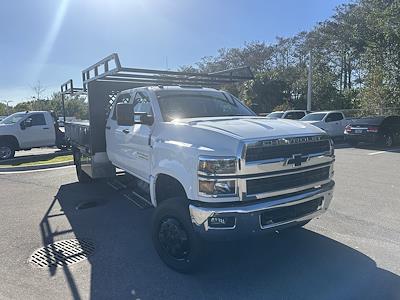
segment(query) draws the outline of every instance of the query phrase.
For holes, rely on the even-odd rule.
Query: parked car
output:
[[[56,146],[60,148],[65,147],[64,134],[59,130],[57,120],[51,112],[43,111],[28,111],[24,112],[18,112],[9,116],[0,122],[0,160],[10,159],[14,157],[15,151],[22,150],[28,150],[32,148],[51,146]]]
[[[323,111],[311,113],[302,118],[301,121],[308,123],[323,129],[326,133],[332,137],[343,137],[344,129],[353,119],[347,119],[341,111]]]
[[[155,207],[152,223],[152,237],[155,248],[164,263],[177,271],[186,272],[193,270],[201,260],[203,243],[209,239],[219,240],[232,239],[281,230],[285,228],[302,226],[327,210],[333,196],[334,183],[332,179],[334,159],[333,145],[326,133],[314,126],[289,120],[269,119],[258,116],[230,93],[212,88],[203,87],[207,82],[212,86],[235,80],[231,75],[199,74],[195,76],[191,73],[160,71],[117,67],[104,73],[96,73],[96,77],[90,78],[94,70],[103,70],[119,57],[114,54],[83,71],[83,85],[87,87],[90,110],[88,123],[67,122],[65,126],[67,139],[71,141],[78,180],[85,184],[97,178],[116,178],[116,167],[131,175],[133,193],[139,200]],[[110,108],[109,96],[119,90]],[[163,86],[164,82],[172,82],[177,86]],[[150,79],[153,86],[145,86]],[[108,80],[110,73],[114,80]],[[74,90],[66,90],[70,95]]]
[[[361,142],[377,144],[382,144],[388,147],[392,147],[395,143],[400,143],[400,116],[379,116],[373,117],[362,118],[355,120],[345,127],[345,141],[354,146],[357,146]]]
[[[271,113],[266,116],[268,118],[278,118],[287,119],[298,120],[302,118],[310,112],[305,110],[289,110],[287,111],[276,111]]]

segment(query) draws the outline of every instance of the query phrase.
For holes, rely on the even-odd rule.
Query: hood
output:
[[[172,122],[163,122],[154,129],[153,136],[156,142],[165,143],[182,149],[193,150],[194,156],[199,155],[235,156],[241,141],[256,139],[263,140],[281,137],[296,136],[303,136],[317,134],[324,134],[324,131],[314,126],[302,122],[283,119],[268,119],[264,117],[251,116],[249,117],[223,117],[209,118],[183,119]]]
[[[4,134],[9,133],[13,130],[11,129],[16,125],[14,124],[0,124],[0,134]]]
[[[319,120],[315,120],[311,121],[301,121],[308,124],[317,124],[322,122],[322,120],[317,121]]]
[[[268,119],[264,117],[222,117],[217,118],[188,119],[178,121],[193,127],[215,132],[229,136],[239,140],[258,139],[263,139],[283,136],[298,135],[319,134],[324,132],[319,129],[304,122],[285,119]]]

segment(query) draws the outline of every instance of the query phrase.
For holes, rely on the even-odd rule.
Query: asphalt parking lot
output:
[[[53,170],[0,175],[0,199],[1,209],[0,228],[2,235],[0,242],[0,299],[232,299],[400,299],[400,147],[389,151],[373,148],[355,149],[340,145],[336,151],[335,177],[336,183],[335,196],[329,211],[301,229],[286,231],[260,238],[246,241],[215,244],[210,245],[208,255],[200,271],[193,275],[182,275],[169,270],[159,259],[153,248],[150,236],[151,209],[139,207],[102,182],[88,185],[77,184],[74,167],[69,167]],[[28,259],[34,250],[50,243],[75,237],[91,240],[95,246],[94,254],[87,260],[68,266],[41,269],[33,267],[28,263]],[[77,206],[89,202],[97,205],[78,210]]]

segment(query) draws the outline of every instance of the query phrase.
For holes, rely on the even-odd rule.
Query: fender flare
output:
[[[14,150],[18,150],[20,149],[20,145],[17,138],[13,135],[0,135],[0,143],[5,142],[9,143],[10,144],[14,147]]]

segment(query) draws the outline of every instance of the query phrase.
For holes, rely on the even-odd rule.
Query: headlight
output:
[[[236,173],[237,167],[237,159],[234,157],[216,157],[200,156],[199,159],[198,171],[202,173],[207,175],[211,175],[218,174],[218,175],[225,174],[232,174]]]
[[[335,152],[335,148],[333,139],[330,139],[330,152],[331,156],[333,156]]]
[[[234,180],[208,180],[200,179],[199,182],[199,192],[201,195],[208,196],[235,196],[236,194],[236,181]]]

